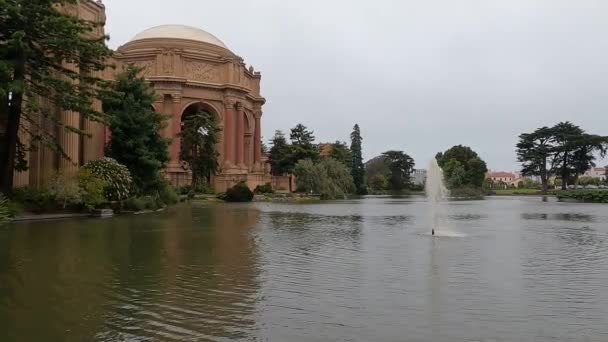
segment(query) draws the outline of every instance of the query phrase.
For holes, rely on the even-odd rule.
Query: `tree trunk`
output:
[[[8,115],[4,139],[4,143],[0,151],[0,192],[4,193],[8,193],[12,190],[13,184],[16,151],[23,101],[23,92],[12,92],[11,99],[7,104],[7,111]],[[25,64],[23,55],[19,54],[14,68],[13,80],[17,82],[23,82],[25,73]]]
[[[547,194],[548,190],[548,180],[546,176],[545,177],[541,177],[542,189],[542,194],[545,195]]]

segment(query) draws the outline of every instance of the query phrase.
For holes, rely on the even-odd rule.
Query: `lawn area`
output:
[[[528,195],[541,195],[541,191],[537,189],[501,189],[499,190],[493,190],[494,195],[499,196],[509,196]]]

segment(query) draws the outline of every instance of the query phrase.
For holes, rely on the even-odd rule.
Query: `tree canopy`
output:
[[[111,90],[105,93],[103,99],[103,108],[110,116],[110,123],[111,139],[107,147],[106,154],[128,168],[132,175],[136,191],[141,194],[151,194],[158,190],[164,180],[161,172],[170,159],[168,151],[170,140],[161,136],[161,131],[166,125],[167,117],[152,110],[152,106],[155,99],[155,92],[138,73],[142,70],[130,64],[122,73],[118,74]]]
[[[437,162],[443,170],[446,184],[451,191],[461,187],[468,187],[481,188],[483,184],[487,171],[487,164],[481,159],[477,153],[467,146],[457,145],[442,153],[441,152],[436,155]]]
[[[210,186],[210,177],[217,172],[219,166],[218,159],[219,154],[216,149],[216,145],[218,141],[218,136],[220,129],[218,128],[213,115],[203,110],[200,110],[195,113],[187,116],[183,119],[182,130],[180,134],[181,142],[180,160],[187,162],[189,168],[192,174],[192,181],[191,185],[194,190],[199,189],[204,185]]]
[[[608,151],[608,137],[589,134],[579,127],[569,122],[561,122],[552,127],[542,127],[530,133],[521,134],[517,146],[518,161],[522,163],[522,174],[529,176],[540,176],[543,192],[547,191],[549,178],[553,175],[561,177],[561,188],[566,189],[569,184],[573,184],[579,176],[592,167],[596,166],[595,162],[597,155],[604,157]]]
[[[411,176],[414,170],[415,162],[409,155],[402,151],[387,151],[382,154],[384,160],[389,170],[389,178],[388,176],[389,187],[391,191],[399,192],[408,188],[411,184]]]
[[[94,121],[105,121],[105,116],[94,109],[93,102],[107,85],[98,75],[106,66],[106,60],[113,53],[105,44],[106,37],[95,37],[95,31],[100,24],[81,19],[69,13],[77,4],[78,0],[0,0],[0,122],[2,143],[0,147],[0,191],[11,191],[15,168],[26,169],[27,165],[23,157],[24,151],[39,143],[49,147],[67,158],[50,125],[75,134],[86,135],[80,127],[70,126],[56,116],[57,110],[79,113],[83,119]],[[32,144],[28,145],[18,139],[20,131],[30,135]]]
[[[320,195],[324,199],[338,199],[343,198],[348,194],[353,192],[355,188],[349,169],[342,163],[332,158],[326,158],[316,163],[308,159],[299,161],[294,168],[298,189],[305,192],[312,192]]]

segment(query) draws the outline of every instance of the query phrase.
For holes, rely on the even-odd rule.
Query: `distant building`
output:
[[[327,157],[331,155],[333,148],[333,144],[329,143],[322,143],[320,144],[319,145],[319,152],[321,157]]]
[[[518,178],[514,173],[504,172],[490,172],[486,175],[486,179],[490,179],[494,182],[503,182],[509,184],[513,183],[516,180],[518,180]]]
[[[423,185],[426,183],[427,175],[427,170],[423,169],[415,169],[412,175],[412,183],[415,185]]]
[[[602,180],[606,180],[606,174],[608,167],[608,166],[606,167],[596,167],[592,168],[584,173],[584,176],[586,176],[594,178],[598,178]]]

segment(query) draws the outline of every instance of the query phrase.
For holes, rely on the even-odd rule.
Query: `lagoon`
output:
[[[607,205],[543,202],[537,197],[492,197],[482,201],[448,202],[443,219],[449,227],[450,235],[430,237],[430,205],[423,196],[406,198],[372,197],[362,199],[312,204],[261,203],[243,204],[202,203],[184,204],[159,214],[125,216],[101,220],[75,220],[14,224],[0,228],[0,341],[434,341],[608,341],[608,209]]]

